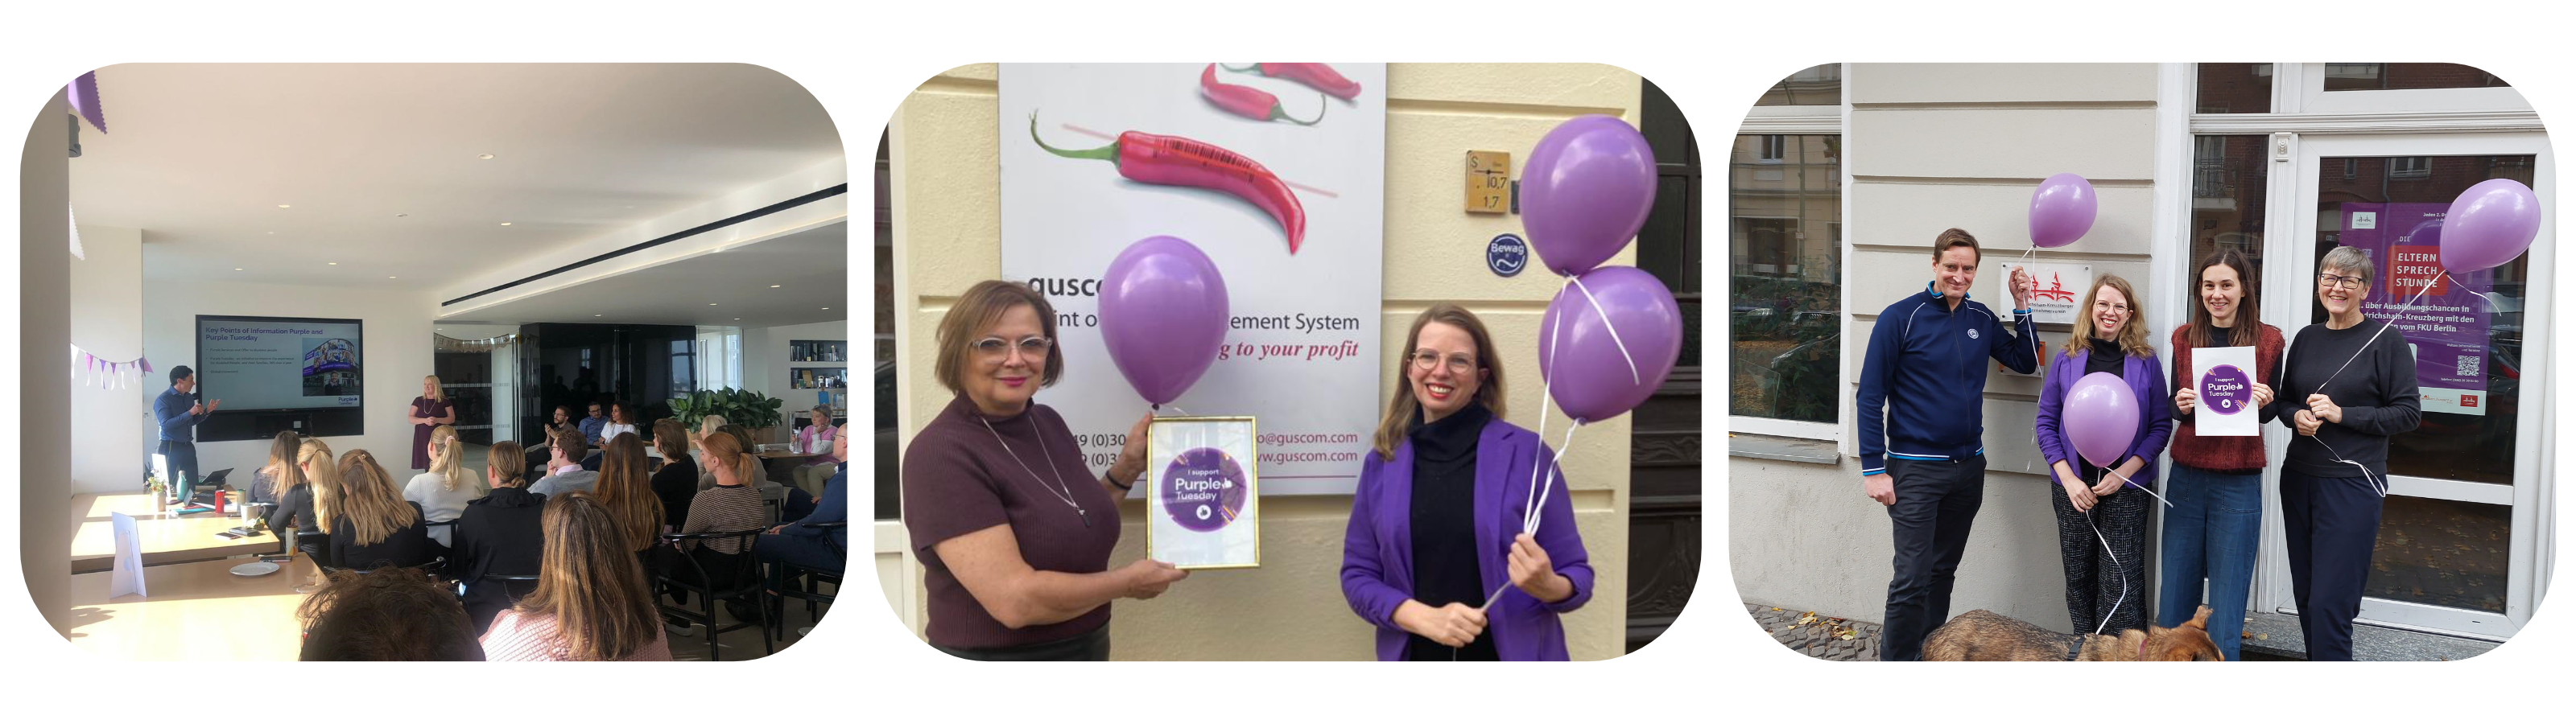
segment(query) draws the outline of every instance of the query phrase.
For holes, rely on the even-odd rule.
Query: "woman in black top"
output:
[[[524,452],[516,442],[502,441],[492,446],[487,458],[488,496],[468,502],[453,531],[452,561],[450,567],[464,587],[462,599],[477,636],[483,635],[500,612],[509,608],[536,586],[534,581],[484,584],[483,576],[538,576],[543,554],[542,512],[547,496],[526,492]]]
[[[675,529],[685,522],[690,501],[698,493],[699,468],[693,456],[689,454],[687,434],[676,418],[663,418],[653,424],[653,444],[662,457],[662,466],[651,476],[650,486],[662,503],[665,513],[665,524]]]
[[[327,485],[317,491],[317,502],[326,511],[324,531],[331,535],[329,551],[334,567],[365,570],[388,566],[417,567],[435,562],[440,550],[426,535],[426,517],[418,504],[402,498],[390,475],[367,450],[351,450],[341,458],[337,490]]]
[[[305,439],[299,446],[294,465],[302,483],[279,494],[278,506],[270,513],[267,526],[284,540],[290,529],[294,531],[295,553],[315,567],[307,583],[294,589],[299,593],[310,593],[322,587],[325,579],[321,568],[330,564],[328,536],[322,532],[317,491],[326,487],[339,487],[339,474],[333,452],[321,439]]]
[[[2415,429],[2420,421],[2416,363],[2402,333],[2392,333],[2387,323],[2366,318],[2360,308],[2376,272],[2373,260],[2353,247],[2338,247],[2320,260],[2316,294],[2329,319],[2299,330],[2284,359],[2278,396],[2264,414],[2277,417],[2297,434],[2287,448],[2280,479],[2280,499],[2294,596],[2310,661],[2352,660],[2352,624],[2369,574],[2387,486],[2388,437]]]

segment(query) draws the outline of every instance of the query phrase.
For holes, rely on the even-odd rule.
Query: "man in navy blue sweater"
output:
[[[2030,279],[2018,268],[2011,280],[2014,310],[2010,327],[1985,305],[1967,299],[1982,256],[1976,239],[1956,227],[1940,233],[1932,245],[1934,278],[1925,291],[1897,301],[1878,316],[1870,337],[1855,399],[1865,495],[1887,507],[1893,526],[1895,555],[1883,623],[1882,661],[1918,660],[1928,631],[1946,621],[1954,577],[1981,502],[1986,461],[1982,447],[1982,407],[1988,357],[2024,375],[2037,369],[2036,336],[2029,310]]]
[[[175,501],[187,501],[192,493],[191,488],[198,482],[197,459],[193,444],[193,428],[220,405],[220,400],[209,403],[198,403],[192,394],[196,386],[195,374],[189,367],[182,365],[170,370],[172,385],[155,399],[153,411],[159,434],[159,452],[163,457],[170,479],[163,481],[169,486],[165,494]]]

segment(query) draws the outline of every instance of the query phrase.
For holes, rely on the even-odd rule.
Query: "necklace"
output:
[[[1057,487],[1049,488],[1045,485],[1046,480],[1037,476],[1033,469],[1020,459],[989,421],[978,416],[978,421],[982,423],[1017,464],[1034,479],[1038,481],[1041,487],[1076,511],[1085,528],[1090,528],[1086,510],[1075,502],[1070,492],[1070,487],[1062,479],[1060,471],[1051,467]],[[1044,440],[1044,435],[1040,434],[1038,438],[1041,446],[1042,460],[1051,459],[1051,452]]]

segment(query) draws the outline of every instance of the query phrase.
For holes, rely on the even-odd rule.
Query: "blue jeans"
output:
[[[2213,612],[2206,625],[2211,638],[2229,661],[2240,661],[2240,644],[2262,518],[2260,474],[2223,474],[2176,463],[2167,476],[2166,496],[2172,505],[2165,517],[2161,536],[2162,572],[2159,589],[2157,625],[2172,628],[2192,618],[2201,602],[2203,578],[2207,578],[2207,603]]]

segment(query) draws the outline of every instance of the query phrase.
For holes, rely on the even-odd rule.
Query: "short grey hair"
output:
[[[2358,248],[2347,246],[2339,246],[2325,255],[2319,262],[2320,273],[2330,270],[2343,271],[2345,276],[2355,276],[2362,279],[2364,288],[2372,287],[2375,280],[2375,265],[2368,255]]]

